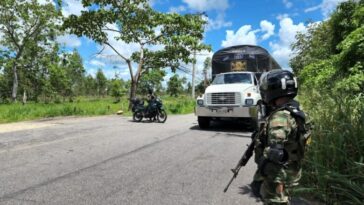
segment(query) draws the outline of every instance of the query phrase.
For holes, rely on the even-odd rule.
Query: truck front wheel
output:
[[[199,126],[201,129],[205,129],[209,128],[210,124],[210,118],[208,117],[198,117],[198,122]]]

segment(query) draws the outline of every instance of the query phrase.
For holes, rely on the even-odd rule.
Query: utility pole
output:
[[[194,49],[193,54],[193,58],[192,73],[192,98],[195,99],[195,74],[196,58],[196,52]]]
[[[207,72],[207,70],[205,70],[203,71],[204,77],[204,87],[206,88],[208,85]]]

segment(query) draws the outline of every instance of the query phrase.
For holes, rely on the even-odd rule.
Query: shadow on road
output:
[[[148,119],[143,119],[142,121],[138,122],[135,121],[131,119],[132,120],[128,120],[129,122],[136,123],[159,123],[157,120],[153,121],[152,119],[152,121]]]
[[[202,129],[197,125],[190,127],[190,130],[198,130],[210,132],[220,132],[225,134],[225,135],[237,137],[250,137],[252,129],[251,128],[248,124],[245,124],[241,122],[235,121],[212,121],[210,127],[207,129]]]
[[[247,195],[248,194],[250,198],[255,198],[257,203],[260,202],[262,202],[260,198],[256,197],[253,193],[250,186],[246,185],[245,186],[239,187],[239,194],[243,195]]]

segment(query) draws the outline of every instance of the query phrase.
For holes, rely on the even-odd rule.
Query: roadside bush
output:
[[[301,190],[320,199],[328,204],[360,204],[364,198],[364,97],[362,94],[346,96],[335,95],[309,90],[305,90],[300,97],[302,105],[307,110],[310,117],[315,124],[311,144],[306,155],[304,165],[304,176],[302,180],[302,188]],[[302,96],[311,96],[306,98]]]

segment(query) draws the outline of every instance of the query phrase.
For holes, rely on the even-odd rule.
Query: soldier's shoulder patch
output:
[[[283,126],[287,126],[289,121],[290,115],[289,111],[284,110],[276,112],[272,115],[269,121],[270,121],[269,123],[270,127]]]

